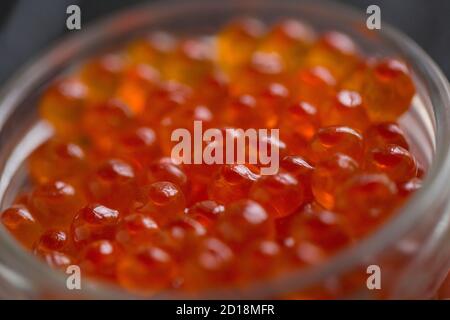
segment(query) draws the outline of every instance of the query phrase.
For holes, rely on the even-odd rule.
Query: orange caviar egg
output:
[[[244,18],[231,23],[220,32],[217,37],[218,57],[219,63],[226,71],[231,70],[244,64],[250,60],[253,53],[263,36],[265,31],[264,25],[258,20],[250,18]],[[235,49],[239,46],[239,50]]]
[[[372,120],[380,122],[394,121],[408,109],[415,92],[415,88],[407,67],[401,61],[394,59],[386,59],[377,63],[374,67],[370,69],[366,78],[362,91],[362,95],[366,104],[368,113]]]
[[[38,186],[32,193],[30,201],[30,207],[39,222],[48,226],[55,227],[61,227],[66,226],[68,222],[72,220],[74,214],[79,208],[83,206],[84,198],[75,187],[62,181],[54,181]]]
[[[332,31],[326,33],[322,36],[308,53],[305,64],[308,66],[321,66],[328,69],[338,81],[343,79],[356,68],[359,62],[359,57],[358,48],[351,38],[344,34],[336,31]]]
[[[120,158],[129,162],[139,169],[147,166],[154,161],[155,157],[161,155],[160,147],[157,140],[157,136],[155,131],[149,127],[141,126],[143,127],[132,128],[123,132],[117,137],[115,149],[113,152],[117,158]]]
[[[137,188],[134,168],[127,163],[119,159],[110,159],[100,165],[92,175],[86,180],[86,189],[88,197],[91,201],[98,202],[110,207],[120,209],[127,211],[132,203],[137,193]]]
[[[374,59],[370,57],[366,60],[360,60],[354,70],[344,78],[340,84],[340,88],[343,89],[352,91],[361,92],[364,85],[365,81],[369,68],[373,63]]]
[[[185,195],[189,195],[189,180],[186,174],[180,166],[173,163],[170,158],[163,157],[151,163],[147,168],[147,181],[150,183],[161,181],[167,181],[173,183],[181,189]]]
[[[156,89],[156,90],[149,95],[146,102],[145,109],[142,115],[142,122],[147,125],[155,127],[160,124],[162,117],[174,110],[178,109],[187,105],[192,98],[192,89],[185,85],[172,81],[161,83]]]
[[[76,179],[86,173],[88,165],[85,152],[81,146],[75,143],[52,140],[46,142],[33,152],[29,159],[29,165],[30,175],[36,183],[43,184],[59,178],[70,179]]]
[[[50,266],[61,270],[76,264],[89,279],[101,280],[146,297],[166,291],[187,291],[196,294],[203,290],[231,288],[236,289],[323,264],[337,254],[374,232],[422,186],[427,166],[420,163],[400,117],[408,111],[415,93],[413,78],[403,62],[395,58],[376,59],[362,56],[353,39],[337,31],[329,31],[316,38],[316,31],[299,20],[284,19],[267,28],[258,20],[247,18],[233,21],[214,34],[178,38],[165,32],[152,32],[104,54],[93,57],[77,69],[46,87],[38,103],[41,116],[54,130],[51,136],[28,157],[29,186],[0,215],[1,224],[25,247]],[[296,297],[338,297],[351,288],[331,280],[327,288],[298,293]]]
[[[369,154],[366,160],[366,166],[367,170],[377,172],[384,173],[390,177],[394,182],[403,182],[413,178],[417,175],[417,168],[416,161],[406,149],[396,145],[388,145],[381,148],[372,149]]]
[[[197,89],[193,94],[193,100],[197,102],[200,105],[207,105],[211,107],[214,111],[222,111],[225,102],[228,98],[229,93],[230,89],[229,84],[229,77],[223,71],[215,69],[209,73],[204,76],[201,80],[195,87]]]
[[[304,159],[302,157],[298,156],[288,156],[284,157],[281,163],[281,167],[292,174],[297,178],[302,180],[307,179],[311,175],[314,170],[314,167]]]
[[[342,188],[340,188],[336,203],[336,210],[339,212],[344,212],[348,218],[349,223],[352,227],[352,233],[357,236],[365,233],[370,225],[381,223],[392,211],[396,205],[397,187],[385,174],[361,174],[353,177],[343,184]],[[370,202],[370,206],[366,205]]]
[[[279,83],[270,83],[267,87],[262,90],[257,97],[257,102],[260,112],[262,120],[262,126],[266,128],[276,128],[279,121],[279,114],[290,104],[291,100],[290,94],[288,89],[283,85]]]
[[[163,71],[165,78],[190,85],[194,85],[200,83],[205,77],[211,73],[213,69],[212,58],[212,46],[205,41],[193,39],[187,39],[178,44],[177,48],[168,56],[164,64]]]
[[[306,151],[309,143],[320,126],[320,120],[318,110],[312,105],[306,102],[298,102],[291,105],[285,109],[281,117],[279,124],[282,129],[280,133],[281,136],[287,144],[290,149],[297,153],[302,153]]]
[[[148,187],[147,196],[143,206],[137,210],[140,212],[145,212],[151,215],[159,225],[166,225],[178,219],[183,217],[184,211],[186,204],[185,197],[180,188],[170,182],[162,181],[153,183]]]
[[[209,198],[219,203],[226,204],[241,199],[246,198],[254,181],[255,181],[260,177],[254,172],[253,172],[251,167],[244,165],[224,165],[214,179],[208,189],[209,194]]]
[[[288,76],[286,73],[285,67],[280,57],[275,53],[258,51],[253,54],[248,64],[245,65],[231,76],[230,89],[232,95],[255,94],[262,91],[272,83],[285,83],[290,85]],[[257,82],[254,81],[255,78],[259,78]]]
[[[407,150],[410,149],[404,133],[402,129],[395,123],[386,122],[384,123],[378,123],[371,126],[364,132],[364,142],[366,150],[370,150],[374,148],[379,148],[385,146],[389,144],[397,145]]]
[[[303,158],[298,156],[285,156],[282,160],[280,164],[281,168],[293,176],[299,181],[303,183],[304,189],[304,194],[305,202],[312,201],[313,197],[311,186],[311,181],[312,175],[315,169],[310,163]]]
[[[58,133],[60,136],[67,137],[76,132],[84,112],[84,107],[88,92],[87,86],[77,78],[67,78],[58,80],[47,88],[41,99],[39,106],[39,109],[41,117],[49,122]]]
[[[123,246],[131,249],[143,244],[150,243],[155,239],[162,236],[161,235],[160,229],[154,220],[150,216],[146,214],[137,213],[133,213],[126,216],[122,219],[117,227],[115,239]]]
[[[102,205],[95,205],[89,205],[79,210],[75,216],[70,226],[74,244],[78,246],[83,246],[95,240],[108,239],[113,239],[116,231],[116,225],[119,220],[120,215],[119,211],[107,207]]]
[[[121,101],[116,99],[108,100],[93,106],[91,111],[83,115],[81,126],[83,131],[95,148],[101,153],[110,153],[115,142],[115,136],[122,130],[128,127],[132,124],[132,113],[128,106]]]
[[[67,232],[60,230],[55,229],[46,231],[40,238],[34,248],[33,252],[42,259],[49,265],[55,268],[59,268],[64,269],[73,263],[74,261],[73,257],[71,257],[68,251],[70,250],[70,241]]]
[[[301,247],[302,243],[308,243],[308,246],[317,246],[323,253],[338,250],[348,245],[351,241],[347,224],[346,219],[335,212],[327,210],[316,203],[312,203],[306,205],[290,219],[289,227],[286,236],[291,238],[297,244],[301,246],[294,249],[294,254],[301,254],[296,258],[302,258],[302,251],[307,250],[309,247]]]
[[[226,104],[223,111],[222,116],[225,125],[234,127],[239,128],[253,128],[259,121],[260,116],[258,112],[257,101],[255,97],[246,93],[245,95],[239,95],[230,99]]]
[[[92,276],[93,275],[105,279],[116,279],[116,270],[121,254],[120,248],[118,247],[116,243],[108,240],[98,240],[88,244],[82,251],[80,264],[83,270]]]
[[[133,62],[137,64],[147,64],[159,69],[163,65],[168,54],[174,50],[176,45],[176,39],[168,33],[160,31],[149,34],[149,35],[135,40],[130,43],[127,49],[128,55]]]
[[[369,119],[367,114],[361,97],[358,92],[346,90],[340,90],[337,94],[335,99],[322,115],[322,125],[327,126],[339,125],[344,126],[348,126],[363,132],[369,124]]]
[[[260,241],[255,241],[253,245],[248,249],[243,257],[242,266],[243,278],[248,277],[255,277],[263,279],[273,277],[284,271],[288,270],[287,255],[281,246],[276,241],[268,240],[262,240]],[[260,267],[264,265],[264,269]]]
[[[38,239],[42,229],[41,228],[40,224],[39,224],[26,206],[17,204],[7,209],[2,213],[0,218],[3,225],[12,233],[16,235],[17,240],[21,242],[25,247],[31,248],[37,239]]]
[[[283,217],[292,214],[304,201],[305,194],[304,193],[304,186],[301,181],[299,181],[292,175],[286,172],[279,172],[278,174],[265,176],[258,180],[253,186],[250,192],[250,198],[251,198],[261,203],[268,211],[271,216],[276,217]]]
[[[149,246],[139,250],[136,254],[123,257],[117,265],[117,275],[119,283],[125,288],[138,293],[149,293],[169,287],[175,272],[175,267],[169,253],[162,249],[154,246]]]
[[[207,106],[201,105],[196,105],[194,106],[183,106],[167,113],[161,120],[159,128],[159,132],[162,142],[161,146],[165,155],[171,155],[171,152],[176,143],[172,138],[172,132],[177,129],[185,129],[192,133],[194,129],[194,121],[201,121],[202,128],[205,130],[213,126],[214,120],[213,113]]]
[[[193,245],[197,244],[200,239],[207,235],[207,231],[204,225],[203,225],[198,221],[189,217],[185,217],[172,222],[165,227],[165,237],[163,240],[163,246],[173,254],[176,261],[181,263],[190,257],[193,249]]]
[[[184,286],[189,290],[195,290],[199,288],[212,288],[220,286],[229,285],[228,281],[235,282],[238,278],[238,273],[235,267],[236,260],[237,258],[232,248],[223,241],[214,237],[208,237],[201,240],[194,249],[192,256],[183,266]]]
[[[125,70],[126,64],[124,57],[119,54],[110,53],[91,60],[82,69],[80,74],[81,80],[88,86],[88,99],[94,101],[101,101],[111,96],[117,88],[119,84],[120,78],[123,74]]]
[[[314,106],[320,110],[323,110],[327,105],[329,99],[335,95],[335,90],[336,80],[329,70],[321,66],[317,66],[311,68],[301,69],[297,75],[293,91],[298,99]]]
[[[311,27],[301,22],[294,20],[288,19],[280,22],[273,26],[271,30],[266,35],[262,41],[258,49],[262,51],[278,53],[288,69],[293,70],[301,65],[305,56],[313,42],[315,38],[315,33]]]
[[[211,226],[217,219],[219,217],[224,213],[225,207],[216,202],[212,200],[201,201],[196,203],[188,209],[187,214],[188,217],[198,222],[204,226],[207,227]]]
[[[123,101],[131,110],[135,114],[139,114],[143,112],[148,98],[151,92],[154,91],[159,83],[160,77],[159,72],[151,66],[143,64],[139,64],[127,70],[125,74],[121,79],[118,85],[115,96],[117,99]]]
[[[224,239],[231,244],[240,247],[250,244],[254,239],[263,239],[272,236],[274,231],[274,226],[271,218],[264,208],[257,202],[250,200],[242,200],[228,204],[224,213],[217,222],[217,226],[216,228],[220,238]]]
[[[67,233],[61,230],[48,230],[41,236],[35,248],[35,250],[64,250],[68,245],[69,239]]]

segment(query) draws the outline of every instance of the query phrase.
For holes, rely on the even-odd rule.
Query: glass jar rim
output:
[[[435,116],[436,126],[436,153],[431,166],[420,190],[416,192],[388,223],[384,224],[376,231],[349,248],[344,249],[322,264],[310,269],[300,270],[281,278],[259,282],[246,289],[223,289],[200,293],[199,297],[214,298],[258,297],[273,296],[309,286],[326,277],[340,273],[358,264],[364,256],[377,254],[415,224],[423,212],[439,205],[435,198],[445,190],[450,179],[450,145],[447,139],[450,134],[450,91],[447,79],[428,55],[416,44],[405,35],[383,22],[379,35],[400,52],[408,61],[415,73],[426,85]],[[327,7],[331,13],[353,20],[362,19],[362,14],[356,10],[343,5],[325,1],[314,1],[310,0],[299,2],[291,0],[279,2],[272,0],[242,3],[238,1],[216,2],[194,1],[187,3],[172,0],[168,3],[160,2],[133,7],[112,15],[97,22],[76,34],[70,35],[48,50],[45,54],[32,61],[16,73],[0,92],[0,131],[15,105],[40,78],[46,71],[47,66],[57,61],[62,64],[65,57],[78,56],[81,48],[95,46],[98,40],[108,35],[111,30],[125,33],[149,19],[148,12],[161,17],[175,15],[184,12],[199,10],[213,10],[236,9],[256,7],[297,7],[308,5],[311,10]],[[45,279],[46,288],[57,290],[65,287],[65,278],[62,273],[56,272],[21,248],[6,232],[0,232],[0,241],[5,244],[4,251],[11,257],[27,265],[38,279]],[[111,285],[88,281],[81,292],[82,296],[109,298],[129,298],[133,296]],[[186,294],[175,292],[159,293],[155,298],[183,298]],[[25,289],[32,290],[32,286],[19,279],[17,283]],[[0,190],[4,182],[3,178],[0,183]]]

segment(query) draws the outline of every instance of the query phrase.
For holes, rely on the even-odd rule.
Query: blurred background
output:
[[[66,7],[72,4],[80,5],[81,10],[82,27],[96,19],[118,10],[137,4],[147,2],[164,2],[162,0],[26,0],[0,0],[0,85],[4,82],[17,68],[66,33],[73,32],[66,29]],[[348,4],[365,12],[366,8],[373,3],[381,8],[381,22],[387,22],[401,30],[417,42],[439,65],[450,79],[450,21],[449,17],[450,9],[450,0],[334,0],[338,2]],[[208,0],[212,1],[227,1],[225,0]]]

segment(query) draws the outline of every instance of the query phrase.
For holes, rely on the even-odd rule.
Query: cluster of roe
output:
[[[19,242],[56,269],[76,264],[90,277],[114,283],[132,292],[150,294],[168,290],[199,291],[205,289],[241,286],[321,263],[340,250],[347,248],[378,227],[421,185],[423,170],[411,152],[406,138],[397,121],[409,108],[415,91],[412,79],[405,64],[396,58],[370,59],[363,56],[351,38],[336,31],[319,34],[303,22],[287,19],[268,27],[256,19],[239,19],[225,26],[214,35],[178,39],[164,32],[155,32],[135,40],[118,50],[92,58],[80,68],[50,84],[39,101],[40,114],[54,129],[53,136],[33,152],[28,161],[33,190],[19,196],[14,204],[0,215],[2,223]],[[194,120],[202,121],[203,128],[279,128],[280,140],[270,142],[280,148],[280,168],[275,175],[262,176],[259,164],[175,164],[171,159],[172,142],[170,136],[174,129],[185,128],[192,131]]]

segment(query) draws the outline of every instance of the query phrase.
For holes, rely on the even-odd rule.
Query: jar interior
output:
[[[52,135],[52,130],[47,124],[39,120],[36,104],[41,93],[51,81],[76,67],[87,57],[117,47],[135,37],[150,31],[161,30],[171,32],[180,37],[196,35],[211,35],[231,19],[237,16],[254,16],[270,24],[282,18],[290,17],[302,20],[310,24],[319,32],[326,30],[337,30],[346,33],[353,38],[366,56],[398,56],[402,58],[401,53],[383,37],[377,33],[369,32],[365,27],[365,20],[338,14],[319,6],[307,4],[295,5],[269,3],[269,5],[263,6],[248,4],[223,6],[214,4],[208,5],[207,9],[194,5],[180,5],[173,7],[159,7],[159,10],[139,10],[133,11],[98,27],[94,33],[87,30],[84,40],[73,41],[66,46],[60,46],[43,61],[47,64],[42,66],[25,88],[17,87],[4,98],[15,99],[13,109],[2,126],[0,133],[1,148],[0,157],[0,210],[5,209],[12,203],[17,195],[30,187],[27,171],[26,159],[37,147]],[[409,141],[413,153],[425,171],[432,165],[436,147],[436,124],[435,117],[427,88],[418,77],[415,77],[416,93],[409,111],[403,115],[399,122]],[[1,227],[0,232],[7,233]]]

